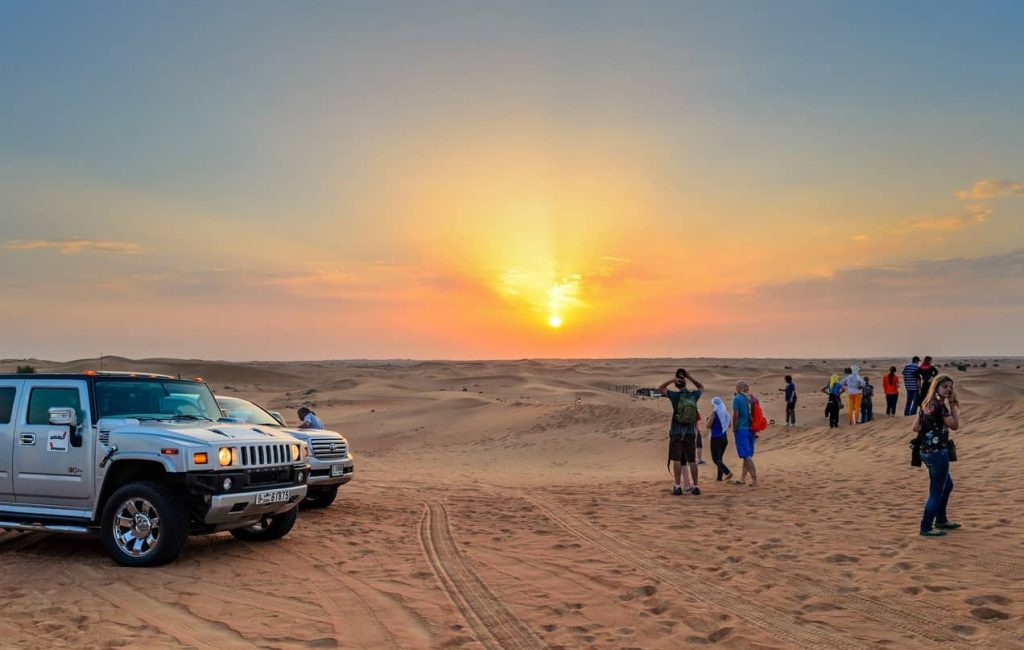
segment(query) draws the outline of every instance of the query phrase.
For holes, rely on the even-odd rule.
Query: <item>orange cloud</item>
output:
[[[960,215],[945,217],[916,219],[910,221],[906,224],[909,229],[914,230],[937,231],[949,231],[961,229],[986,222],[992,211],[990,207],[978,205],[968,206],[968,211]]]
[[[969,190],[962,190],[955,193],[956,198],[963,200],[977,199],[984,200],[992,199],[1004,196],[1019,195],[1024,195],[1024,183],[1002,179],[984,179],[975,182]]]
[[[53,239],[19,240],[10,241],[5,245],[5,249],[22,251],[39,250],[54,250],[64,255],[75,254],[85,251],[105,252],[110,253],[134,255],[142,253],[143,249],[138,243],[110,240],[85,240],[77,239]]]

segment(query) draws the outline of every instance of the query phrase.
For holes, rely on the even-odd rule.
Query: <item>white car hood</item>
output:
[[[193,442],[205,444],[222,444],[232,442],[286,442],[296,440],[292,436],[275,428],[246,424],[225,423],[167,422],[140,421],[133,419],[118,419],[110,418],[100,420],[99,427],[101,431],[108,431],[114,435],[141,435],[158,436],[165,439],[183,442]]]

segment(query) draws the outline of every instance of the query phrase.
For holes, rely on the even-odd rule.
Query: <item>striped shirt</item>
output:
[[[909,363],[903,368],[902,373],[904,380],[904,386],[907,391],[917,391],[919,388],[917,376],[919,365],[915,363]]]

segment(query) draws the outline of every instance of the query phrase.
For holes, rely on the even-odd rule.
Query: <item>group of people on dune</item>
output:
[[[961,524],[948,519],[947,508],[953,485],[949,464],[957,460],[956,447],[949,434],[959,429],[960,403],[951,376],[939,373],[928,355],[922,364],[916,355],[901,373],[907,393],[905,416],[916,415],[913,427],[915,435],[911,441],[912,465],[927,467],[929,475],[929,492],[920,526],[920,535],[928,537],[943,537],[947,531],[961,528]],[[757,439],[758,421],[763,419],[757,398],[752,395],[747,381],[736,382],[730,410],[722,398],[717,396],[712,399],[713,411],[708,421],[712,459],[717,468],[717,480],[737,485],[749,485],[756,488],[759,484],[753,458]],[[704,420],[696,406],[704,391],[704,385],[681,367],[674,375],[659,386],[660,393],[671,401],[673,414],[670,426],[668,458],[674,478],[672,495],[700,495],[698,464],[702,464],[700,423]],[[858,366],[850,366],[841,380],[836,373],[822,390],[830,397],[826,410],[830,428],[837,427],[840,397],[845,391],[849,396],[849,424],[872,420],[871,400],[873,393],[869,379],[860,376]],[[883,377],[887,416],[895,416],[900,382],[893,365]],[[741,479],[736,480],[723,459],[730,430],[742,465]],[[786,400],[786,425],[795,424],[796,389],[791,376],[786,375]]]
[[[748,474],[753,487],[759,486],[754,459],[756,435],[753,429],[754,417],[758,408],[756,398],[750,394],[748,382],[740,381],[736,383],[730,411],[722,398],[717,396],[712,399],[713,411],[708,422],[712,460],[717,468],[717,480],[724,480],[736,485],[746,485]],[[703,419],[696,405],[704,391],[704,386],[684,369],[680,367],[673,377],[659,386],[660,393],[671,401],[673,408],[673,418],[670,426],[668,460],[672,464],[674,480],[673,495],[700,495],[698,464],[704,464],[698,452],[701,444],[700,424]],[[742,463],[741,478],[737,480],[724,461],[724,453],[728,447],[728,431],[732,432],[738,455]],[[690,472],[684,472],[684,465],[688,465]],[[688,388],[688,380],[694,387]]]
[[[837,428],[839,424],[839,411],[844,407],[841,396],[847,393],[849,405],[847,422],[851,425],[873,420],[873,405],[874,387],[867,376],[861,376],[859,367],[855,365],[844,369],[845,376],[841,380],[839,374],[833,374],[821,391],[829,397],[824,414],[829,420],[829,428]],[[898,375],[896,366],[891,366],[888,372],[882,376],[882,386],[886,401],[886,416],[896,416],[901,377],[907,394],[904,411],[904,416],[916,415],[931,384],[938,372],[930,356],[926,356],[923,363],[917,355],[909,362]]]

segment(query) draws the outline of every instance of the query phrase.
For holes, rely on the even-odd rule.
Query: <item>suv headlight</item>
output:
[[[218,452],[218,461],[221,466],[228,466],[232,465],[233,457],[231,448],[221,447]]]
[[[291,459],[294,463],[300,459],[300,446],[297,444],[291,444],[290,447]]]

